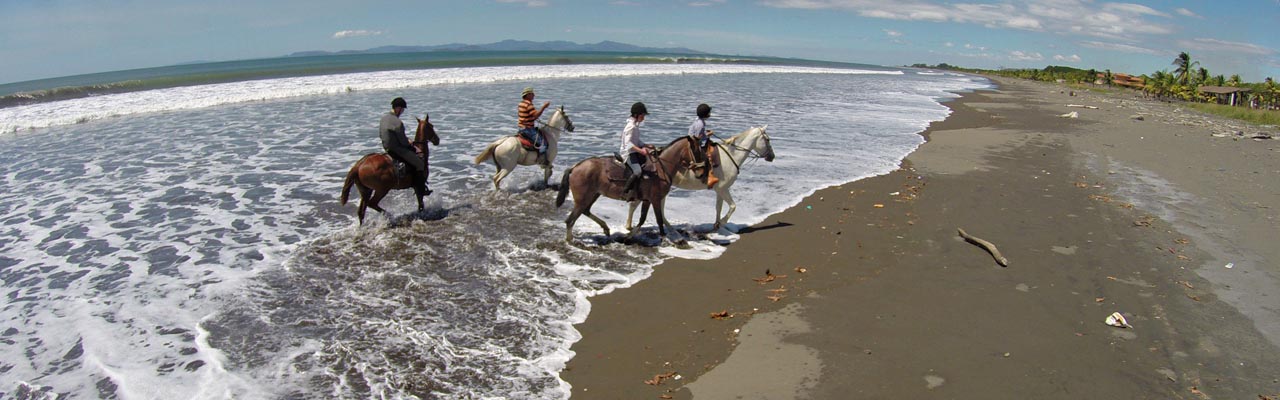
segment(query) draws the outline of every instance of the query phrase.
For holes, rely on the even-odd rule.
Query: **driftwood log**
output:
[[[992,243],[986,240],[970,235],[961,228],[957,228],[960,236],[967,241],[983,248],[989,252],[1001,266],[1006,267],[1008,266],[1008,261]]]

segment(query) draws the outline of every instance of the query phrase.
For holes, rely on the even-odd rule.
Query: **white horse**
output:
[[[544,160],[540,159],[537,151],[529,151],[524,149],[516,136],[505,136],[493,142],[486,147],[481,154],[475,157],[474,163],[478,164],[492,158],[497,168],[497,172],[492,179],[495,191],[499,190],[501,180],[511,173],[517,165],[531,165],[540,164],[544,170],[544,185],[549,184],[549,179],[552,174],[552,164],[558,152],[558,140],[563,131],[574,132],[574,125],[564,111],[564,106],[559,106],[544,126],[538,129],[547,141],[547,149]]]
[[[712,230],[717,230],[726,225],[730,217],[736,209],[736,205],[729,191],[739,174],[743,163],[753,155],[771,162],[774,158],[774,153],[766,130],[768,125],[758,127],[752,127],[720,143],[712,143],[719,148],[717,155],[720,164],[713,169],[713,173],[720,180],[711,187],[717,193],[716,206],[716,221]],[[674,177],[674,187],[690,190],[708,190],[706,183],[698,178],[695,171],[687,168]],[[630,202],[626,229],[632,229],[632,215],[640,201]],[[729,206],[728,212],[721,217],[722,205],[727,202]],[[642,220],[644,214],[642,209]]]

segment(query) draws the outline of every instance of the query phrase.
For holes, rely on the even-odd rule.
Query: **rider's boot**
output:
[[[623,193],[623,198],[626,199],[630,198],[634,195],[638,196],[637,190],[640,177],[640,173],[634,173],[629,176],[625,185],[626,188]]]

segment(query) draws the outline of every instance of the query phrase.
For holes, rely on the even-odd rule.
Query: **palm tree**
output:
[[[1217,75],[1211,79],[1211,83],[1216,86],[1226,86],[1227,82],[1226,78],[1222,75]]]
[[[1237,87],[1243,83],[1241,77],[1237,74],[1233,74],[1226,82],[1226,86]]]
[[[1203,85],[1209,81],[1209,73],[1206,68],[1200,67],[1196,72],[1195,78],[1197,83]]]
[[[1178,83],[1185,85],[1187,85],[1192,76],[1194,69],[1199,65],[1199,61],[1192,61],[1191,58],[1187,52],[1181,52],[1173,61],[1172,65],[1176,67],[1173,73]]]
[[[1112,86],[1113,82],[1113,77],[1112,73],[1110,69],[1106,69],[1105,71],[1105,75],[1106,85],[1108,86]]]

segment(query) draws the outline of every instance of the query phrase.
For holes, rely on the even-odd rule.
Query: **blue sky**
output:
[[[541,0],[370,1],[308,0],[200,0],[0,0],[0,83],[200,61],[218,61],[281,56],[295,51],[363,49],[385,45],[427,45],[451,43],[487,43],[506,39],[563,40],[586,43],[610,40],[651,47],[685,47],[714,53],[790,57],[887,65],[946,62],[955,65],[987,68],[1061,65],[1140,74],[1168,68],[1179,51],[1187,51],[1214,75],[1240,74],[1247,82],[1280,75],[1280,0],[1212,1],[1202,0],[1115,2],[1081,0],[980,1],[760,0],[611,1]]]

